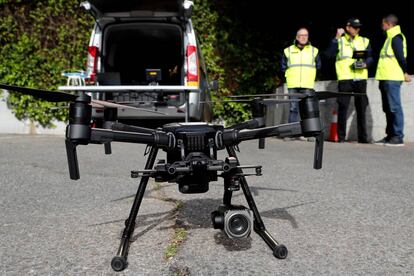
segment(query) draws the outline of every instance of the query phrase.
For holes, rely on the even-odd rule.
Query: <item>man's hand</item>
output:
[[[406,73],[404,74],[405,82],[411,82],[412,79],[411,76]]]
[[[340,39],[341,37],[345,32],[346,31],[342,28],[337,28],[337,32],[335,37],[336,39]]]

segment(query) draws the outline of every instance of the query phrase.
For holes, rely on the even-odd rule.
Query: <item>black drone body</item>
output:
[[[222,126],[203,123],[172,123],[162,127],[162,131],[173,134],[176,140],[176,147],[171,149],[166,150],[167,159],[159,161],[154,168],[155,172],[151,175],[156,181],[163,182],[175,182],[179,184],[179,191],[183,193],[201,193],[209,191],[209,181],[217,181],[217,171],[222,170],[227,168],[222,161],[217,160],[217,150],[222,148],[222,141],[220,135],[224,129]]]
[[[180,192],[189,194],[208,192],[210,181],[217,181],[219,177],[223,178],[224,184],[223,204],[211,214],[214,228],[221,229],[231,238],[246,238],[253,229],[270,247],[275,257],[282,259],[287,257],[288,252],[285,246],[278,243],[266,229],[249,188],[245,175],[261,175],[261,166],[241,166],[236,154],[238,144],[244,141],[257,139],[262,140],[267,137],[315,137],[314,169],[321,169],[322,163],[324,129],[319,112],[319,99],[347,95],[333,92],[317,92],[310,90],[298,96],[301,122],[264,127],[266,102],[262,99],[251,99],[253,119],[248,121],[225,128],[221,125],[205,123],[171,123],[157,129],[152,129],[128,125],[117,122],[116,106],[110,104],[105,110],[103,128],[91,128],[91,111],[93,102],[86,93],[79,96],[65,93],[51,93],[46,91],[0,84],[0,88],[27,94],[51,101],[70,101],[69,121],[65,139],[70,178],[76,180],[80,178],[78,162],[76,152],[78,145],[97,144],[105,144],[105,154],[111,154],[111,142],[120,142],[146,144],[148,148],[145,169],[131,172],[131,177],[135,178],[140,177],[140,183],[128,218],[125,222],[125,226],[118,251],[111,264],[114,271],[123,271],[127,266],[127,258],[131,239],[135,226],[137,216],[149,178],[153,178],[157,181],[177,183]],[[241,189],[248,203],[248,207],[232,205],[231,201],[233,193]],[[166,159],[155,162],[159,149],[166,151]],[[228,156],[223,160],[216,159],[219,150],[226,150]],[[256,169],[253,174],[245,174],[242,169]],[[285,102],[290,100],[271,100]]]

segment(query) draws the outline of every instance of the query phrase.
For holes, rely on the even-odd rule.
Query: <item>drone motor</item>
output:
[[[91,99],[88,95],[83,94],[76,98],[75,102],[71,103],[69,109],[69,124],[67,128],[67,138],[72,142],[76,144],[88,144],[90,139],[91,131],[90,125],[92,109],[90,105]]]

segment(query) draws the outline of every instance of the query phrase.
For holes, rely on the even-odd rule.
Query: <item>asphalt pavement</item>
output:
[[[81,180],[75,181],[69,180],[63,137],[49,136],[0,135],[0,275],[412,275],[414,268],[414,143],[398,148],[352,143],[326,143],[323,169],[313,170],[313,142],[266,139],[266,150],[257,150],[257,140],[240,144],[239,158],[242,165],[263,165],[263,177],[251,176],[247,178],[258,207],[268,231],[280,242],[287,246],[290,255],[284,260],[276,259],[264,241],[255,233],[245,240],[232,240],[211,226],[210,215],[221,202],[223,190],[222,181],[212,182],[208,193],[191,195],[180,194],[176,184],[150,182],[138,218],[128,259],[129,267],[120,274],[112,271],[110,262],[118,248],[120,237],[138,185],[138,180],[130,178],[130,171],[144,168],[144,145],[112,144],[113,154],[107,157],[101,145],[78,146]],[[242,191],[234,194],[234,203],[246,205]],[[172,245],[178,250],[172,257],[165,257]],[[184,239],[177,241],[177,228],[185,232]],[[225,151],[220,151],[219,158],[225,158]]]

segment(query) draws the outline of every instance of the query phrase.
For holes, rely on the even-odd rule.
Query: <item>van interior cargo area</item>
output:
[[[113,83],[118,81],[111,74],[110,83],[105,83],[105,79],[102,79],[101,84],[142,85],[149,85],[147,78],[146,69],[161,69],[161,80],[157,83],[160,85],[183,85],[182,81],[184,55],[183,50],[182,31],[180,26],[175,24],[161,23],[126,23],[122,24],[110,25],[104,31],[105,48],[102,53],[101,59],[103,63],[104,73],[119,73],[119,83]]]

